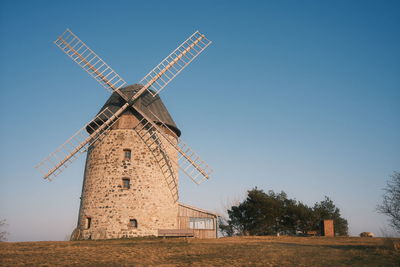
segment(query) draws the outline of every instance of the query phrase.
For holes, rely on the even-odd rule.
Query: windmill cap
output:
[[[181,135],[181,132],[175,123],[167,109],[163,103],[159,95],[153,96],[146,90],[143,94],[139,96],[135,102],[135,106],[136,106],[148,116],[152,120],[157,123],[163,123],[169,127],[178,137]],[[111,112],[115,112],[123,106],[126,102],[118,93],[114,92],[109,98],[99,112],[100,114],[107,107]],[[120,89],[121,92],[130,99],[137,92],[144,86],[140,84],[133,84]],[[136,114],[131,106],[122,114]]]

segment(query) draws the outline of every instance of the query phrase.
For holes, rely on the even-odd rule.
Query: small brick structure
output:
[[[336,236],[335,235],[334,230],[334,221],[332,220],[324,220],[322,221],[321,222],[321,236],[332,237]]]

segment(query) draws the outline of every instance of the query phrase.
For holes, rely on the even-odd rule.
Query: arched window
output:
[[[85,228],[88,229],[91,227],[91,217],[86,216],[85,224]]]
[[[123,179],[122,177],[122,188],[125,189],[130,189],[130,178],[128,178],[124,177]]]
[[[139,227],[138,226],[137,220],[135,219],[130,219],[129,222],[130,227],[135,228]]]
[[[130,160],[131,158],[131,150],[129,149],[125,149],[123,150],[124,154],[124,160]]]

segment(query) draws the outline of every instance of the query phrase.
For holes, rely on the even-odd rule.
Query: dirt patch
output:
[[[91,241],[36,242],[0,243],[0,266],[22,266],[26,265],[35,266],[328,266],[400,266],[400,252],[385,245],[385,239],[377,238],[361,238],[357,237],[347,238],[300,237],[234,237],[208,240],[190,239],[143,239]]]

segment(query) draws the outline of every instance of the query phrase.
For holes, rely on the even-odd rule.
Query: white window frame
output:
[[[214,224],[214,219],[209,217],[189,217],[189,228],[192,229],[210,230],[214,230],[215,229]]]

